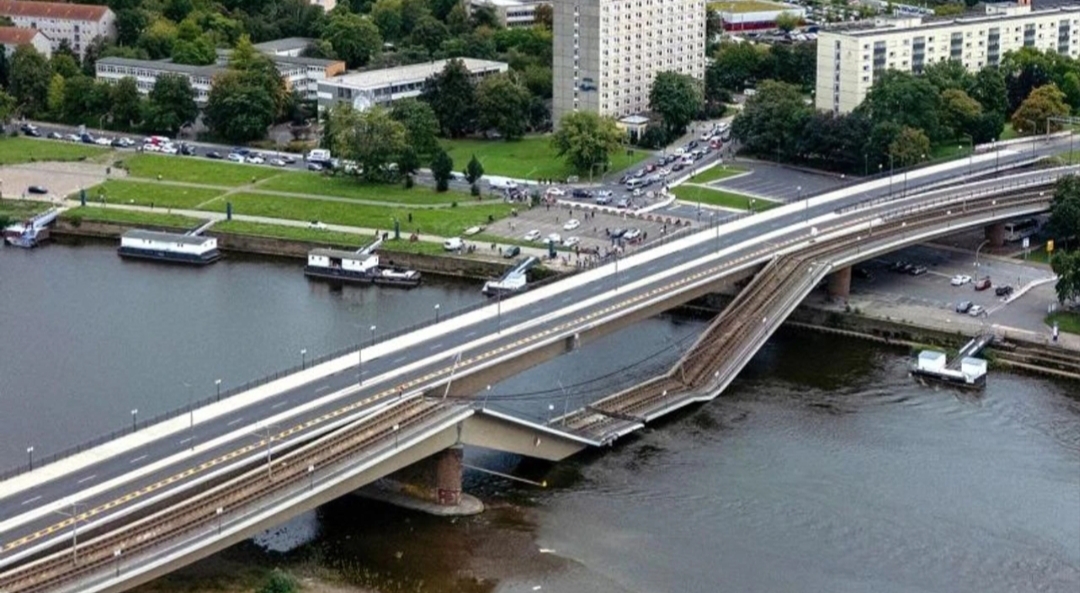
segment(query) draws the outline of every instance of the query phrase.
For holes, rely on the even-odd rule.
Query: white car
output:
[[[104,137],[100,137],[95,139],[94,143],[98,145],[109,146],[112,142],[111,138]]]
[[[161,152],[166,154],[175,155],[179,153],[179,151],[177,147],[173,145],[167,145],[161,147]]]
[[[979,305],[973,305],[968,311],[968,315],[975,317],[986,314],[986,309]]]
[[[611,190],[598,190],[594,192],[594,197],[612,197],[614,192]]]
[[[252,164],[265,164],[265,159],[258,155],[255,155],[247,157],[246,162]]]
[[[576,219],[570,219],[563,225],[563,229],[569,231],[574,230],[580,227],[580,221]]]
[[[328,228],[326,224],[319,221],[311,221],[309,224],[309,228],[314,229],[321,230],[325,230]]]
[[[539,230],[533,229],[535,230],[531,230],[524,235],[524,239],[528,241],[535,241],[540,238],[541,234]]]
[[[69,141],[74,142],[79,142],[81,141],[81,137],[79,135],[75,134],[67,134],[65,138]]]
[[[629,230],[623,235],[623,239],[629,241],[635,240],[640,237],[643,233],[638,229],[634,228]]]
[[[580,238],[575,236],[571,236],[566,238],[563,242],[563,246],[568,247],[573,247],[580,243]]]
[[[950,283],[953,286],[961,286],[971,282],[972,278],[967,275],[958,274],[951,278]]]
[[[557,187],[550,187],[546,192],[547,195],[554,196],[558,197],[565,196],[566,192],[562,189]]]
[[[274,158],[269,161],[269,164],[276,167],[282,167],[286,166],[287,162],[279,158]]]
[[[557,233],[551,233],[545,238],[545,242],[548,242],[556,244],[561,244],[562,240],[561,236]]]
[[[245,162],[245,158],[243,155],[236,153],[229,153],[226,160],[237,163],[241,163]]]

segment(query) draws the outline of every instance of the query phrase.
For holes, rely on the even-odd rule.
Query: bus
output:
[[[1005,223],[1005,241],[1010,242],[1017,242],[1034,235],[1038,229],[1038,222],[1033,218],[1019,220]]]

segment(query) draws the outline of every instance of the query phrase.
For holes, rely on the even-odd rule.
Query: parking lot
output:
[[[832,189],[842,184],[845,180],[835,176],[804,171],[758,161],[748,161],[740,159],[731,163],[750,170],[749,174],[739,176],[715,182],[709,185],[734,192],[786,202],[795,200],[802,196],[812,195]]]
[[[1010,327],[1038,333],[1046,330],[1043,320],[1051,304],[1056,303],[1052,282],[1046,282],[1054,276],[1048,267],[1005,258],[981,256],[978,267],[974,266],[973,252],[926,246],[915,246],[856,266],[852,279],[852,292],[848,303],[872,315],[912,320],[931,318],[968,327],[985,324]],[[966,301],[985,309],[986,315],[974,316],[956,312],[957,304]],[[896,261],[924,267],[927,271],[920,275],[894,271]],[[1025,287],[1032,287],[1022,295],[1007,303],[1007,297],[996,294],[996,288],[1010,285],[1017,295]],[[986,276],[990,277],[991,287],[985,290],[975,290],[975,281]],[[974,281],[957,286],[950,284],[955,275],[969,275]]]
[[[28,188],[32,185],[46,189],[49,197],[60,199],[76,193],[81,189],[96,185],[104,181],[107,177],[116,178],[126,175],[125,171],[113,167],[107,176],[107,165],[88,162],[54,163],[44,162],[3,166],[0,170],[0,190],[5,198],[32,197],[40,200],[43,196],[28,196]]]

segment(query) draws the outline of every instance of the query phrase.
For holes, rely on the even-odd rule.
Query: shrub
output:
[[[293,593],[298,590],[298,583],[290,576],[276,568],[269,576],[266,582],[258,591],[258,593]]]

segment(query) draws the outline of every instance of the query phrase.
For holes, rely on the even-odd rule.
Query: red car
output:
[[[991,280],[989,276],[987,276],[977,280],[974,284],[974,288],[976,291],[980,291],[988,289],[991,287]]]

